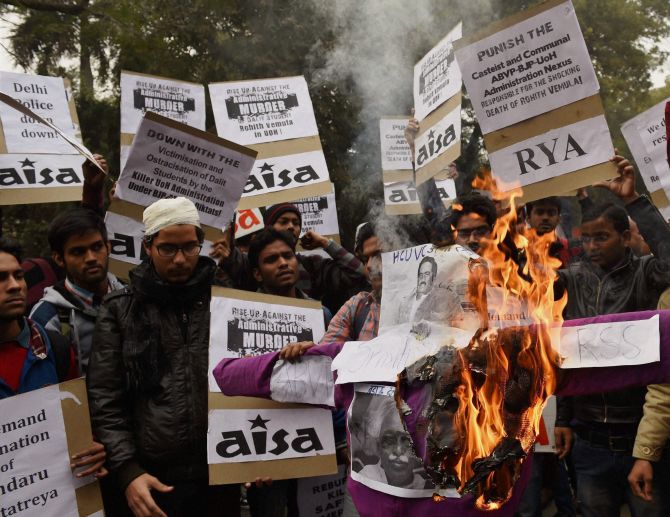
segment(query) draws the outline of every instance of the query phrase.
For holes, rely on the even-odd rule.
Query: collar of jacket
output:
[[[620,263],[611,269],[607,271],[589,261],[588,262],[592,269],[598,277],[601,281],[605,276],[613,276],[618,274],[625,270],[628,270],[635,261],[639,260],[639,258],[633,254],[632,250],[629,247],[625,256]]]
[[[188,303],[202,297],[204,293],[209,293],[215,276],[216,268],[216,263],[208,257],[200,256],[194,273],[188,281],[182,284],[169,284],[157,275],[150,262],[146,260],[130,272],[129,276],[134,294],[140,299],[149,300],[160,305],[168,305]]]

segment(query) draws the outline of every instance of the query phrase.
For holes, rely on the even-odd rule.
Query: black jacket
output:
[[[94,434],[106,447],[109,468],[124,489],[134,479],[146,471],[167,484],[184,480],[206,480],[208,475],[206,452],[207,414],[207,382],[210,290],[216,266],[210,258],[200,257],[195,273],[186,284],[170,285],[159,278],[146,261],[130,273],[131,286],[106,297],[97,320],[87,379],[89,402]]]
[[[567,290],[568,299],[564,314],[565,319],[575,319],[600,315],[656,309],[659,297],[670,284],[670,229],[656,207],[644,196],[626,206],[629,215],[637,223],[641,233],[654,254],[638,258],[629,250],[625,260],[611,271],[605,272],[588,261],[573,263],[566,269],[559,271],[559,278],[555,287],[558,298]],[[575,418],[583,422],[599,424],[637,424],[642,416],[646,387],[585,396],[559,398],[556,426],[568,426],[571,419]]]

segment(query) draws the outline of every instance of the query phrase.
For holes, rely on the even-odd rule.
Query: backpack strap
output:
[[[45,329],[54,353],[56,370],[59,382],[62,382],[67,379],[71,364],[72,355],[71,350],[71,346],[69,338],[62,335],[52,330]]]
[[[59,322],[60,328],[60,335],[66,339],[70,342],[72,338],[72,326],[70,320],[71,312],[68,308],[60,306],[56,306],[57,314]]]
[[[354,323],[352,337],[352,341],[357,341],[365,323],[370,311],[370,306],[367,302],[366,298],[362,298],[359,303],[356,309],[354,317]]]

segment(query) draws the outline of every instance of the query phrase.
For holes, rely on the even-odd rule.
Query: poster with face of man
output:
[[[468,280],[471,266],[478,260],[478,256],[466,248],[456,245],[443,248],[435,248],[431,243],[382,254],[383,279],[382,304],[380,319],[380,329],[407,323],[416,324],[422,321],[447,323],[450,327],[470,328],[474,316],[473,309],[467,298]]]
[[[351,478],[375,490],[400,497],[411,498],[431,497],[437,490],[424,469],[422,460],[415,454],[411,437],[404,427],[394,399],[395,387],[386,385],[364,384],[357,384],[353,401],[349,409],[348,418],[348,427],[350,435],[351,461]],[[459,497],[455,490],[450,490],[441,495]]]

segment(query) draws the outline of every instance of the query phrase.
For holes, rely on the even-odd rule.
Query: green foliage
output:
[[[8,44],[18,65],[31,72],[70,77],[75,91],[85,145],[109,158],[112,178],[118,176],[119,120],[119,73],[122,69],[205,83],[230,80],[297,75],[305,75],[312,86],[311,93],[327,163],[338,193],[339,217],[345,242],[350,244],[356,224],[364,218],[370,206],[382,199],[378,137],[374,133],[378,121],[369,119],[364,102],[351,77],[340,80],[312,81],[314,74],[326,65],[326,55],[341,42],[343,27],[337,27],[328,16],[327,0],[143,0],[0,0],[0,14],[18,13],[22,20],[11,32]],[[670,3],[665,0],[573,0],[601,85],[601,90],[615,143],[625,150],[618,126],[651,104],[649,71],[666,57],[657,44],[669,34]],[[427,0],[417,3],[417,8],[431,11],[432,27],[418,27],[396,36],[403,39],[416,61],[456,23],[455,12],[464,20],[464,33],[475,31],[491,21],[536,3],[517,0],[498,1]],[[62,205],[3,208],[4,230],[15,232],[33,255],[44,250],[44,233],[49,220]],[[483,163],[481,134],[466,99],[462,157],[458,160],[459,170],[471,176]],[[388,70],[388,80],[407,80],[410,70]],[[396,108],[396,113],[407,113],[412,104],[409,84],[406,101]],[[210,105],[206,116],[208,130],[215,131]]]

